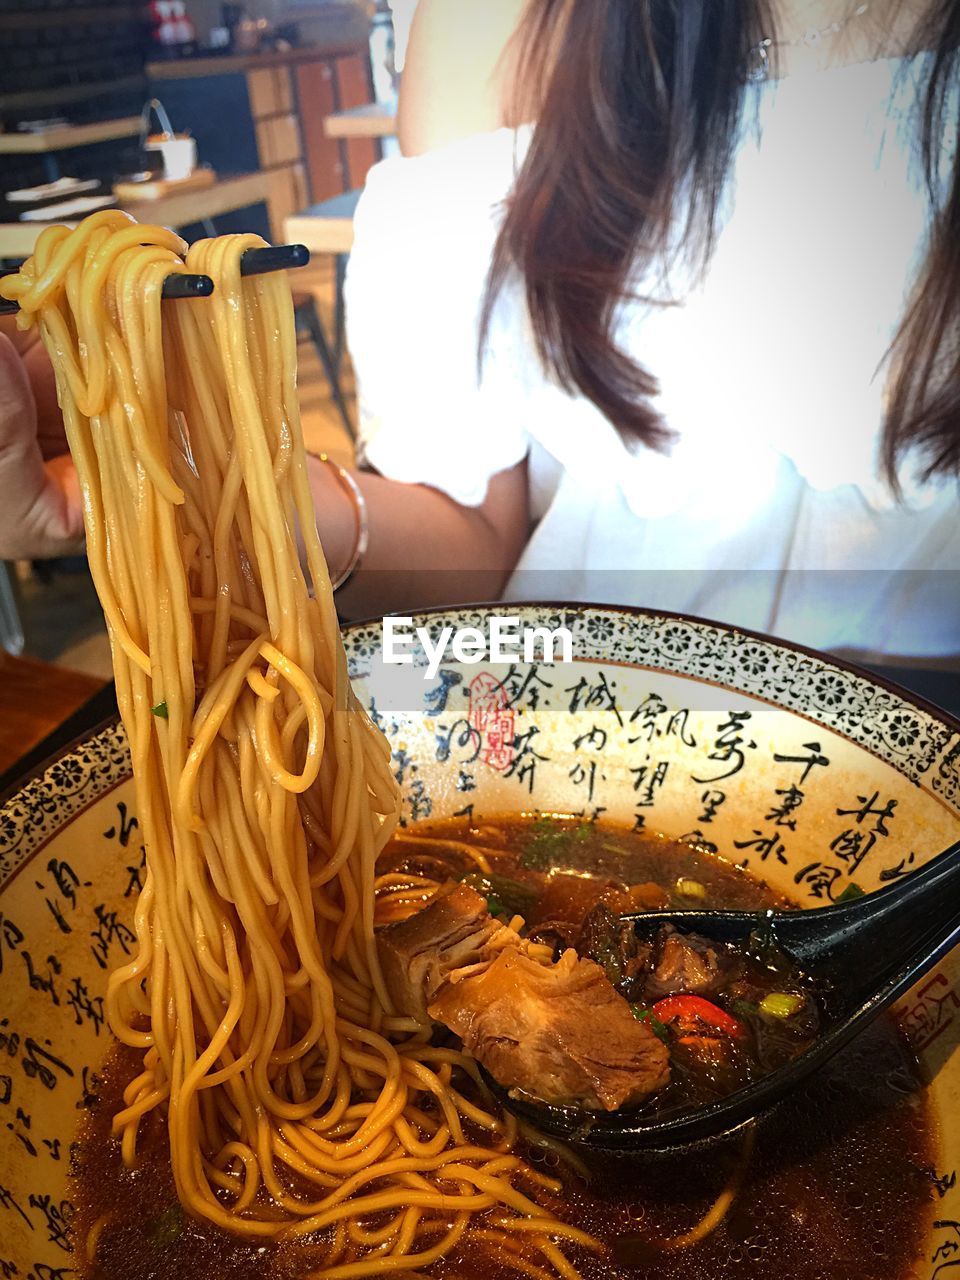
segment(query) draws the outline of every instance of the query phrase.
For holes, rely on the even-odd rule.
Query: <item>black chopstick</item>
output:
[[[242,276],[246,277],[305,266],[310,261],[310,253],[306,246],[298,244],[265,247],[261,249],[250,249],[243,253],[240,262]],[[185,299],[210,296],[214,290],[214,282],[209,276],[182,272],[169,275],[164,282],[161,295],[165,299]],[[0,298],[0,315],[16,313],[19,309],[19,303]]]
[[[310,259],[310,252],[306,246],[301,244],[267,246],[260,249],[251,249],[244,252],[240,260],[241,275],[245,277],[268,273],[273,271],[297,268],[307,265]]]
[[[180,273],[171,274],[164,279],[161,295],[164,300],[171,300],[211,296],[214,286],[212,279],[204,274]],[[0,315],[14,314],[20,309],[17,301],[0,298]]]
[[[214,290],[214,282],[209,276],[201,274],[181,273],[173,273],[165,278],[161,295],[163,299],[179,299],[211,296]]]

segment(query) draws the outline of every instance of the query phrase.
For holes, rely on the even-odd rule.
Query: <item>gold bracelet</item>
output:
[[[341,487],[351,502],[354,511],[356,531],[352,553],[348,564],[331,582],[332,591],[337,591],[348,583],[358,569],[367,550],[369,538],[369,527],[367,505],[363,493],[353,476],[343,467],[330,458],[325,452],[307,454],[330,467],[337,477]]]

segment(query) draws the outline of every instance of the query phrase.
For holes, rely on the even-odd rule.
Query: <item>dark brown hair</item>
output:
[[[760,40],[775,39],[772,5],[763,0],[531,0],[518,65],[523,86],[540,85],[534,137],[509,198],[490,269],[481,326],[481,357],[497,296],[510,275],[520,272],[539,357],[562,387],[590,398],[625,436],[661,449],[670,435],[655,406],[657,377],[620,350],[613,335],[617,309],[631,294],[631,279],[673,244],[696,266],[708,263],[718,227],[718,210],[738,138],[750,68]],[[919,107],[918,135],[931,212],[929,250],[889,355],[893,373],[883,437],[883,465],[895,488],[897,464],[908,447],[920,447],[926,475],[960,471],[960,173],[955,157],[950,172],[943,172],[943,138],[956,123],[960,36],[960,0],[934,0],[914,41],[927,70]]]

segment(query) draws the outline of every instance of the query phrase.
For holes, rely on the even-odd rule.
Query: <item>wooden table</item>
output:
[[[222,178],[209,187],[171,194],[149,201],[128,202],[124,207],[136,220],[177,228],[266,201],[269,187],[269,176],[262,171],[232,177]],[[50,223],[19,222],[0,224],[0,258],[21,259],[30,255],[39,236]]]
[[[354,190],[324,201],[286,219],[284,223],[284,235],[287,243],[303,243],[313,253],[339,255],[347,254],[351,251],[354,237],[353,220],[361,192]]]
[[[104,682],[93,677],[29,658],[12,656],[0,648],[0,773],[10,768],[104,686]]]
[[[396,132],[396,111],[379,103],[369,103],[329,115],[324,119],[325,131],[330,138],[383,138],[393,136]]]
[[[331,255],[335,260],[335,307],[333,336],[329,337],[314,298],[308,296],[295,300],[298,326],[308,331],[329,382],[333,398],[349,436],[355,439],[355,429],[343,393],[340,381],[341,359],[345,349],[344,290],[346,262],[354,241],[354,217],[361,190],[357,188],[319,203],[284,219],[284,238],[287,242],[304,244],[312,254]]]

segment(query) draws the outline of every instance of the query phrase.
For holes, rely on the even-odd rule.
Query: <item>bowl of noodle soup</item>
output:
[[[572,629],[574,662],[446,663],[428,680],[420,652],[410,668],[382,664],[380,624],[347,628],[343,641],[353,689],[390,745],[390,768],[400,785],[400,834],[460,828],[463,839],[501,823],[559,814],[627,832],[690,842],[805,908],[836,900],[851,883],[868,892],[920,865],[960,832],[960,729],[952,719],[895,688],[809,651],[700,620],[601,607],[528,605],[517,610],[523,625]],[[0,1242],[5,1274],[55,1280],[76,1273],[112,1277],[110,1258],[93,1265],[76,1254],[88,1248],[91,1223],[80,1180],[72,1179],[91,1121],[112,1099],[108,1061],[116,1049],[106,1016],[108,976],[136,954],[136,914],[143,904],[145,849],[125,730],[112,723],[66,752],[7,800],[0,811]],[[954,1175],[960,1153],[960,957],[953,953],[898,1005],[897,1017],[923,1070],[926,1143],[923,1170],[897,1169],[892,1184],[878,1190],[867,1171],[845,1170],[845,1201],[834,1186],[832,1206],[845,1221],[886,1214],[907,1194],[913,1200],[905,1254],[889,1240],[850,1270],[816,1269],[814,1253],[790,1270],[788,1208],[799,1218],[809,1184],[781,1206],[777,1265],[762,1223],[738,1235],[728,1223],[715,1230],[709,1271],[692,1255],[682,1263],[687,1275],[942,1277],[960,1252],[960,1188]],[[564,1274],[561,1264],[526,1242],[512,1253],[488,1238],[505,1213],[487,1208],[471,1216],[445,1260],[385,1268],[376,1274],[458,1276]],[[215,1227],[216,1251],[192,1240],[199,1275],[328,1275],[310,1241],[331,1239],[328,1225],[292,1244],[257,1241],[232,1255]],[[150,1221],[156,1257],[137,1262],[137,1232],[123,1236],[132,1275],[188,1275],[146,1188],[149,1169],[132,1183]],[[622,1266],[558,1234],[552,1243],[575,1273],[590,1276],[671,1275],[672,1255]],[[651,1188],[641,1188],[629,1222],[692,1223],[699,1214],[697,1196],[668,1214]],[[789,1149],[740,1190],[754,1204],[791,1177]],[[487,626],[488,610],[457,608],[415,619],[424,627]],[[547,1200],[574,1228],[590,1217],[575,1191]],[[361,1207],[356,1220],[371,1238],[398,1213]],[[823,1160],[843,1163],[843,1124],[824,1138]],[[407,1254],[426,1254],[440,1229],[411,1234]],[[338,1257],[341,1269],[373,1247],[352,1242]],[[119,1170],[122,1133],[102,1143]],[[375,1146],[350,1167],[383,1157]],[[384,1183],[358,1185],[357,1199]],[[360,1072],[359,1093],[375,1083]]]
[[[522,627],[572,634],[568,661],[444,662],[432,677],[422,651],[401,667],[382,662],[380,625],[340,629],[314,516],[296,392],[296,339],[289,285],[280,271],[260,275],[260,238],[227,235],[188,246],[173,233],[112,211],[42,233],[32,258],[0,286],[49,351],[83,499],[87,555],[110,635],[120,716],[25,783],[0,809],[0,1273],[30,1280],[201,1277],[205,1280],[358,1280],[362,1277],[715,1280],[939,1277],[960,1261],[959,967],[953,954],[875,1026],[765,1120],[707,1150],[643,1165],[558,1147],[498,1106],[462,1043],[394,992],[383,930],[457,896],[479,902],[489,947],[518,948],[533,982],[564,982],[582,961],[524,932],[562,891],[566,917],[586,891],[696,893],[718,905],[816,907],[896,881],[957,839],[960,828],[960,724],[899,690],[812,652],[699,620],[614,608],[525,604],[516,613]],[[427,637],[452,627],[487,633],[488,610],[461,608],[415,619]],[[662,1060],[666,1049],[603,978],[626,1034]],[[602,1057],[595,1007],[582,1007],[562,1039],[582,1038],[581,1059]],[[447,975],[459,1001],[501,961],[487,954]],[[508,881],[526,894],[523,911],[492,905]],[[185,300],[183,274],[209,276],[209,296]],[[517,1002],[501,1001],[515,1045]],[[553,1034],[547,1072],[568,1046]]]

